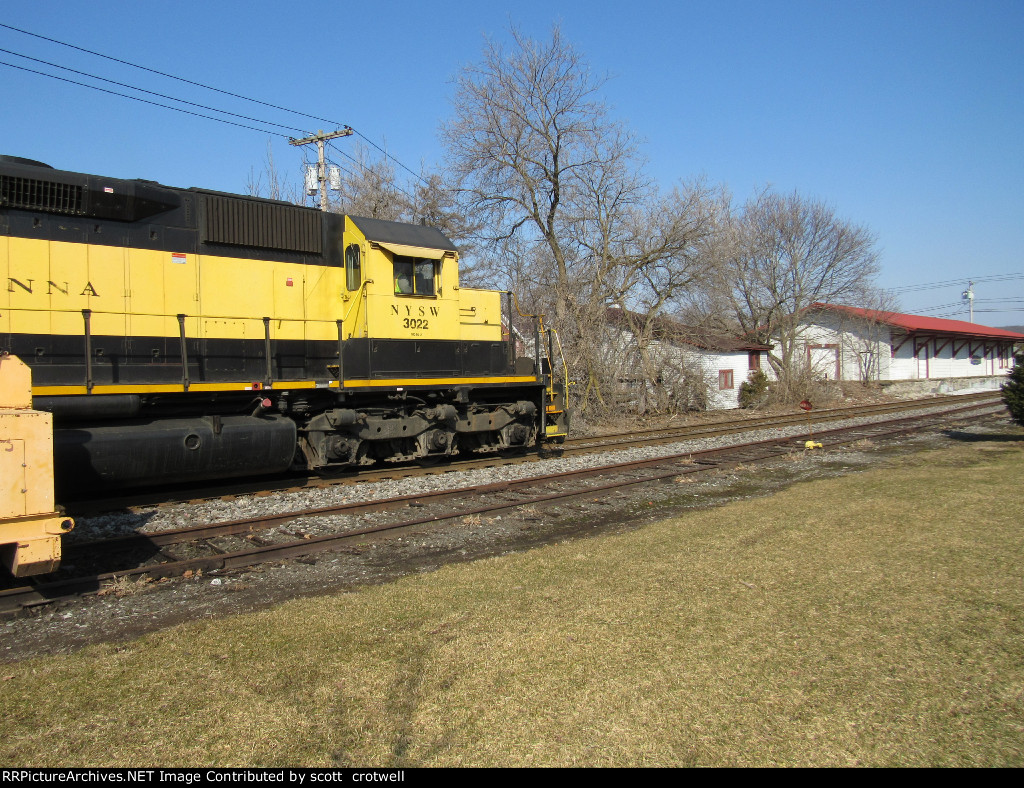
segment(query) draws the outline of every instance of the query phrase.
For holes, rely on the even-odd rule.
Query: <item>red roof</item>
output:
[[[1003,329],[985,326],[964,321],[944,319],[823,303],[815,303],[809,308],[842,312],[880,322],[912,332],[944,333],[1024,341],[1024,334],[1014,332]]]

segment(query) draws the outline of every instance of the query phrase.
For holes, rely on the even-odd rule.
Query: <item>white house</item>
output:
[[[1024,342],[1024,334],[960,321],[819,303],[806,310],[801,319],[797,350],[817,374],[829,379],[861,381],[882,381],[998,377],[1008,374],[1013,365],[1014,346]]]
[[[726,336],[688,327],[666,318],[649,318],[614,306],[605,312],[609,331],[608,360],[614,367],[625,397],[630,398],[643,410],[644,401],[663,396],[692,408],[712,410],[738,408],[739,387],[752,371],[760,370],[773,377],[767,356],[772,347],[732,336]]]

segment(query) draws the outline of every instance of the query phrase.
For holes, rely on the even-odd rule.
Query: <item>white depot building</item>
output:
[[[824,378],[854,381],[935,380],[970,378],[990,378],[990,388],[995,388],[1013,367],[1015,346],[1024,347],[1024,334],[967,322],[829,304],[818,303],[807,309],[801,318],[798,349],[816,374]],[[982,380],[966,382],[980,384],[972,387],[985,387]]]

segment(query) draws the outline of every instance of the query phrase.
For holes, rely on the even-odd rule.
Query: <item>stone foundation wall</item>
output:
[[[946,395],[960,392],[998,390],[1008,377],[1004,374],[994,376],[924,379],[885,381],[879,382],[883,390],[890,395],[901,396],[921,396],[929,394]]]

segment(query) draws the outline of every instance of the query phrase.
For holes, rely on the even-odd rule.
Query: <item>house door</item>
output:
[[[808,345],[808,359],[813,375],[828,380],[838,380],[840,375],[838,347],[834,345]]]
[[[916,348],[917,377],[920,379],[927,379],[929,376],[929,358],[930,352],[929,347],[929,343],[926,343]]]

